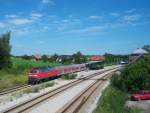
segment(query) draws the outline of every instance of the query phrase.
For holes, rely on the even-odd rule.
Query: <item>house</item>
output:
[[[35,59],[37,61],[41,59],[42,58],[40,54],[34,54],[36,55],[32,55],[33,59]]]
[[[140,57],[149,53],[145,50],[141,48],[137,48],[136,50],[132,52],[129,56],[129,62],[132,62],[136,60]]]
[[[104,61],[105,60],[104,56],[96,55],[94,55],[90,57],[90,61]]]

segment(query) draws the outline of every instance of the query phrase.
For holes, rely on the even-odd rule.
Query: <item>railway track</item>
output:
[[[68,89],[84,81],[86,80],[84,79],[88,79],[94,77],[107,71],[113,70],[116,69],[117,71],[117,68],[112,68],[114,69],[107,69],[107,70],[96,73],[82,78],[80,79],[74,80],[74,81],[64,85],[60,87],[50,91],[43,94],[41,94],[41,95],[29,100],[22,103],[18,105],[12,107],[2,112],[5,113],[20,113],[25,112],[25,113],[30,109],[36,105],[37,105],[46,100],[57,95],[58,94],[59,94]]]
[[[111,73],[105,75],[101,78],[104,80],[100,81],[99,79],[94,82],[88,87],[80,93],[76,97],[72,99],[72,101],[68,103],[60,109],[57,113],[83,113],[83,109],[84,109],[83,107],[88,100],[92,95],[93,94],[97,91],[97,89],[103,85],[105,83],[105,79],[107,79],[111,77]]]
[[[10,88],[9,88],[5,90],[0,91],[0,96],[14,92],[19,90],[31,87],[31,85],[26,84],[24,85],[18,86]]]

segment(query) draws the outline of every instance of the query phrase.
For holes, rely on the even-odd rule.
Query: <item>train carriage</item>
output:
[[[29,83],[33,84],[38,83],[45,80],[45,79],[49,79],[57,77],[65,74],[77,72],[82,71],[86,69],[86,64],[75,64],[73,65],[64,66],[52,67],[47,67],[37,68],[33,68],[29,73]]]
[[[69,65],[54,67],[48,67],[34,68],[30,71],[29,76],[29,83],[33,84],[38,83],[45,80],[50,79],[52,79],[60,76],[66,74],[73,73],[86,70],[87,69],[100,69],[104,67],[104,62],[94,61],[93,63],[93,61],[88,63],[82,64],[77,64]]]

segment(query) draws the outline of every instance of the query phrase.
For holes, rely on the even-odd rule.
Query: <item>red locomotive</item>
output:
[[[34,84],[38,83],[42,81],[58,77],[59,76],[70,73],[72,73],[85,70],[86,68],[86,64],[76,64],[72,65],[65,66],[51,67],[47,67],[37,68],[33,68],[29,73],[29,83]]]

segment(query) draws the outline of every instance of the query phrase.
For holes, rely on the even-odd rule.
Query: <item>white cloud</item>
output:
[[[14,14],[9,14],[11,15],[5,15],[6,18],[16,18],[18,16]]]
[[[110,15],[114,17],[117,17],[121,15],[118,13],[111,13]]]
[[[125,15],[122,19],[125,21],[129,21],[127,22],[139,20],[141,17],[141,15],[139,14],[135,14],[133,15]]]
[[[41,41],[41,40],[36,43],[40,44],[44,44],[45,42],[46,41]]]
[[[4,28],[6,25],[4,23],[0,22],[0,28]]]
[[[17,36],[26,36],[32,33],[39,33],[38,29],[34,28],[35,27],[25,26],[18,26],[14,28],[11,28],[12,33],[13,33]]]
[[[89,16],[90,19],[100,19],[105,18],[103,16],[99,16],[93,15],[94,16]]]
[[[132,13],[136,11],[136,9],[130,9],[125,12],[127,13]]]
[[[66,23],[70,21],[67,19],[62,20],[63,23]]]
[[[88,27],[81,29],[69,30],[71,31],[65,32],[68,33],[86,33],[93,32],[105,29],[109,27],[109,25],[107,24],[100,26],[94,26]]]
[[[43,15],[39,13],[32,13],[30,15],[32,20],[33,19],[38,19],[42,17]]]
[[[74,29],[63,33],[70,34],[74,33],[73,34],[81,33],[85,34],[90,33],[94,33],[103,31],[104,33],[104,30],[108,30],[113,29],[121,28],[129,26],[133,26],[142,25],[146,23],[138,23],[134,24],[128,23],[106,23],[103,25],[93,26],[80,29]]]
[[[42,3],[45,4],[49,4],[54,5],[55,4],[53,0],[42,0]]]
[[[34,17],[40,17],[38,18],[42,17],[42,14],[38,13],[32,13],[31,16]]]
[[[33,22],[34,21],[26,18],[16,18],[18,19],[14,19],[8,20],[9,23],[17,25],[21,25],[28,24]]]
[[[41,1],[38,5],[37,10],[39,11],[43,11],[45,9],[49,8],[49,6],[55,6],[55,2],[52,0],[41,0]]]

